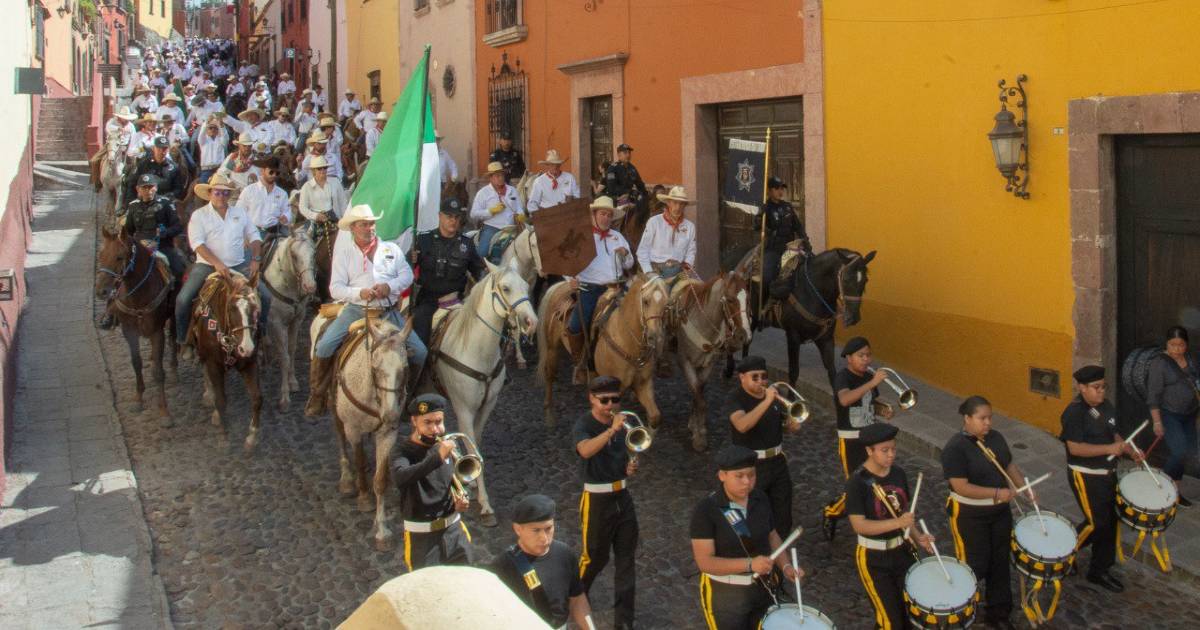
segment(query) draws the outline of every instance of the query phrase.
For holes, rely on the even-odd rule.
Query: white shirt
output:
[[[167,138],[169,142],[181,144],[188,141],[189,137],[185,128],[180,123],[176,122],[169,128],[165,130],[164,134]]]
[[[637,258],[642,271],[647,272],[652,271],[651,263],[663,263],[673,259],[694,267],[697,248],[696,243],[697,232],[694,223],[683,217],[677,231],[666,222],[665,212],[649,219],[644,230],[637,252]]]
[[[365,139],[365,148],[367,157],[370,157],[373,153],[378,144],[383,132],[384,131],[377,126],[367,131]]]
[[[237,153],[235,152],[226,157],[218,171],[231,180],[240,191],[248,186],[254,181],[256,181],[259,173],[259,167],[251,165],[244,171],[239,172],[235,170],[235,163],[237,160]],[[249,165],[249,157],[245,162]]]
[[[440,177],[442,182],[453,180],[457,180],[459,175],[458,168],[455,162],[448,152],[443,148],[439,146]]]
[[[337,113],[340,118],[347,118],[354,117],[356,113],[362,110],[362,106],[358,99],[351,100],[343,99],[339,105]]]
[[[220,132],[214,137],[210,137],[206,132],[202,132],[198,140],[198,144],[200,149],[200,159],[199,163],[201,169],[207,169],[219,167],[226,157],[225,147],[227,146],[228,138],[225,134]]]
[[[259,233],[243,208],[236,206],[229,206],[223,219],[210,203],[193,212],[188,225],[188,242],[194,250],[204,245],[210,253],[226,266],[233,267],[241,264],[245,259],[245,242],[261,241]],[[197,252],[197,262],[213,266],[212,262]]]
[[[378,239],[373,260],[367,258],[356,244],[352,235],[343,229],[337,236],[332,257],[329,292],[332,298],[337,301],[372,307],[385,307],[393,305],[399,301],[400,293],[413,283],[413,273],[399,246],[392,242]],[[384,299],[363,300],[360,296],[361,289],[369,289],[380,283],[386,283],[390,288],[389,296]]]
[[[329,164],[328,173],[330,177],[340,179],[343,174],[342,166],[339,155],[331,153],[327,150],[325,157]],[[300,179],[306,180],[311,177],[311,170],[309,165],[313,155],[310,153],[305,155],[300,168]]]
[[[266,112],[270,113],[272,100],[270,93],[265,89],[260,92],[256,90],[249,96],[249,101],[252,105],[256,105]]]
[[[245,94],[245,89],[242,83],[234,81],[230,83],[226,90],[227,96],[232,96],[238,94]]]
[[[219,111],[224,111],[224,105],[218,100],[210,101],[206,98],[204,102],[200,105],[193,106],[189,111],[187,117],[187,122],[189,125],[194,124],[204,124],[212,114]]]
[[[516,190],[512,186],[505,184],[503,193],[498,193],[490,183],[478,191],[474,199],[470,212],[470,218],[482,221],[486,225],[497,228],[502,228],[514,224],[516,214],[523,213]],[[493,215],[489,209],[497,205],[501,204],[504,208]]]
[[[156,113],[161,121],[164,115],[168,115],[172,117],[172,121],[176,123],[181,123],[185,120],[185,116],[182,110],[179,106],[172,106],[160,105],[156,112]]]
[[[609,229],[607,237],[603,239],[592,229],[592,234],[596,251],[596,257],[576,277],[579,282],[589,284],[609,284],[617,281],[621,275],[618,269],[619,263],[622,271],[627,270],[633,266],[633,256],[628,254],[624,258],[622,263],[617,262],[616,251],[622,248],[629,251],[629,245],[623,235],[615,229]]]
[[[290,122],[285,122],[278,120],[272,120],[268,126],[270,130],[271,139],[268,144],[273,145],[282,140],[287,141],[289,145],[294,145],[296,138],[296,133],[294,128]]]
[[[290,80],[279,81],[276,87],[276,91],[278,95],[282,96],[282,95],[295,93],[296,89],[294,81]]]
[[[539,209],[551,207],[563,203],[569,198],[580,198],[580,191],[577,181],[571,173],[562,171],[557,178],[557,188],[554,187],[554,182],[547,173],[543,173],[536,178],[531,187],[527,204],[527,210],[530,215]]]
[[[247,122],[231,116],[226,116],[222,119],[229,127],[239,134],[242,133],[248,133],[252,141],[256,144],[261,142],[270,145],[272,137],[272,132],[270,127],[266,123],[260,122],[256,125],[252,126]]]
[[[329,175],[324,187],[318,185],[315,179],[310,179],[301,187],[298,205],[299,212],[309,220],[315,222],[318,215],[331,209],[338,218],[343,216],[347,208],[349,199],[346,192],[338,178]]]
[[[242,191],[237,204],[244,208],[254,224],[260,229],[265,229],[279,224],[282,216],[289,224],[292,219],[286,191],[276,184],[268,191],[266,186],[261,180],[248,186]]]
[[[354,121],[357,127],[360,129],[368,130],[375,127],[375,120],[376,112],[372,112],[368,109],[363,109],[354,116]]]
[[[146,109],[151,112],[156,112],[158,108],[158,103],[156,97],[152,94],[143,93],[139,95],[132,100],[132,107],[135,111],[139,108]]]
[[[131,137],[127,151],[127,155],[131,157],[138,157],[142,154],[143,146],[148,153],[153,143],[154,133],[145,133],[139,131]]]
[[[136,131],[132,123],[114,116],[106,124],[106,139],[115,136],[118,153],[122,151],[121,147],[127,148]]]
[[[325,93],[319,93],[314,90],[314,91],[311,97],[317,111],[325,111],[327,101]]]
[[[310,133],[314,128],[317,122],[316,115],[302,112],[295,117],[296,131],[300,134]]]

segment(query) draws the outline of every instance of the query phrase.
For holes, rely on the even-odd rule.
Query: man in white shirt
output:
[[[524,216],[516,190],[505,182],[505,169],[499,162],[493,162],[488,165],[488,170],[485,174],[489,181],[489,185],[482,188],[476,194],[470,212],[470,218],[483,222],[480,228],[478,254],[488,260],[492,237],[503,228],[515,224],[518,216]],[[495,264],[500,256],[495,256],[496,260],[491,260]]]
[[[248,98],[250,103],[261,108],[265,111],[271,111],[272,98],[267,88],[266,82],[260,80],[254,85],[254,90]]]
[[[276,119],[269,123],[270,137],[269,145],[272,146],[281,141],[285,141],[290,145],[295,145],[296,133],[291,121],[291,114],[287,107],[281,107],[276,112]]]
[[[260,142],[270,144],[271,136],[271,130],[263,121],[265,112],[257,108],[251,107],[241,112],[236,119],[229,116],[222,117],[225,124],[239,134],[248,133],[255,144]]]
[[[136,92],[131,104],[135,111],[142,114],[149,113],[154,113],[158,108],[158,102],[148,87],[139,87],[134,90]]]
[[[311,227],[315,229],[316,225],[340,219],[345,213],[349,200],[348,195],[338,179],[328,174],[329,162],[322,156],[314,156],[308,164],[312,176],[299,190],[298,210],[310,223]]]
[[[190,172],[195,172],[196,168],[195,161],[191,151],[190,138],[182,125],[168,112],[164,112],[160,107],[160,133],[165,136],[170,144],[179,146],[180,152]]]
[[[377,98],[372,98],[368,103],[366,108],[354,116],[355,125],[360,129],[364,131],[374,127],[374,118],[380,111],[382,106],[381,101]]]
[[[278,157],[272,156],[254,164],[259,168],[258,181],[247,186],[241,193],[237,204],[245,209],[251,220],[264,238],[281,235],[282,229],[290,225],[292,218],[287,193],[276,184],[280,166]]]
[[[375,149],[382,135],[387,122],[387,112],[380,112],[375,117],[375,126],[367,131],[365,142],[366,155],[369,159],[373,154]]]
[[[228,99],[240,94],[245,95],[245,87],[241,81],[230,81],[226,88],[226,98]]]
[[[335,242],[331,265],[329,291],[334,300],[343,304],[341,311],[316,342],[314,350],[315,358],[310,367],[310,396],[305,407],[305,416],[314,417],[324,412],[334,370],[332,369],[338,349],[348,334],[350,325],[365,316],[368,308],[398,328],[403,328],[404,320],[397,307],[401,293],[411,285],[413,280],[412,270],[398,245],[378,238],[374,224],[379,218],[368,205],[360,204],[350,209],[338,223],[340,231]],[[428,351],[417,335],[409,334],[406,343],[412,355],[407,374],[418,374]]]
[[[252,158],[253,141],[247,133],[242,133],[235,142],[236,151],[225,158],[217,173],[233,185],[235,197],[231,200],[236,204],[240,191],[258,179],[258,167],[253,165]]]
[[[106,133],[106,139],[116,136],[116,146],[117,156],[125,152],[137,131],[132,123],[138,118],[130,111],[128,106],[123,105],[117,111],[106,123],[105,127]]]
[[[184,347],[191,318],[192,303],[209,275],[215,271],[228,277],[232,269],[249,278],[255,275],[261,262],[261,237],[243,208],[229,205],[229,197],[233,190],[232,184],[218,173],[210,183],[197,185],[195,189],[196,197],[210,202],[193,213],[188,224],[188,242],[196,254],[196,258],[176,299],[175,310],[177,343],[184,349],[180,356],[186,359],[192,356],[191,347]],[[266,323],[270,305],[270,297],[263,283],[258,283],[257,290],[261,305],[258,326],[262,327]],[[245,254],[245,243],[250,246],[252,256],[248,260]]]
[[[336,119],[332,113],[322,113],[318,115],[318,126],[328,141],[328,150],[327,155],[332,161],[335,157],[340,162],[341,148],[344,142],[344,136],[342,130],[337,124]]]
[[[224,105],[219,101],[216,86],[212,84],[205,85],[204,94],[205,99],[201,105],[192,106],[187,115],[187,122],[189,126],[198,125],[205,121],[207,121],[212,114],[219,111],[224,112]]]
[[[527,212],[531,215],[539,209],[552,207],[565,202],[570,199],[580,198],[580,191],[577,181],[571,173],[563,171],[561,167],[565,160],[561,158],[556,150],[550,149],[547,153],[546,158],[538,163],[546,168],[534,181],[531,187],[526,208]]]
[[[180,99],[172,92],[168,92],[163,98],[161,103],[156,112],[159,116],[161,121],[163,114],[171,116],[172,121],[180,123],[186,119],[182,109],[179,106]]]
[[[155,69],[150,72],[151,77],[149,83],[149,87],[157,94],[161,94],[166,91],[167,83],[166,79],[162,74],[160,70]]]
[[[276,87],[276,94],[281,98],[286,95],[290,94],[294,94],[296,90],[296,86],[289,73],[285,72],[279,75],[279,80]]]
[[[144,152],[149,152],[154,140],[158,123],[157,119],[154,115],[147,113],[140,118],[134,123],[138,130],[131,139],[127,151],[127,156],[131,158],[139,158]]]
[[[325,160],[331,176],[340,181],[342,174],[341,164],[339,159],[328,152],[329,140],[319,131],[312,133],[306,142],[308,151],[301,163],[297,178],[298,182],[306,181],[311,175],[311,163],[318,155]]]
[[[217,120],[209,120],[205,125],[198,139],[198,144],[200,151],[200,168],[197,182],[202,183],[207,183],[216,171],[220,168],[226,157],[226,147],[228,143],[228,137],[223,132],[223,128]]]
[[[345,89],[345,96],[339,104],[337,113],[339,122],[343,122],[349,118],[353,118],[362,110],[362,106],[360,102],[356,97],[355,92],[350,88]]]
[[[310,133],[317,128],[317,116],[313,110],[315,105],[310,101],[301,101],[299,106],[300,112],[295,118],[295,126],[298,136],[304,136]]]
[[[440,175],[441,182],[444,184],[450,181],[458,181],[459,173],[456,163],[450,155],[444,148],[441,142],[444,137],[440,133],[435,130],[435,137],[438,148],[439,155]]]
[[[622,234],[611,227],[615,211],[612,199],[602,195],[590,205],[592,216],[592,233],[596,254],[595,258],[575,277],[570,280],[570,286],[579,291],[579,302],[577,308],[572,309],[568,323],[566,340],[568,348],[576,364],[576,379],[586,372],[586,362],[582,360],[584,341],[583,329],[590,329],[597,302],[610,285],[620,282],[625,272],[633,266],[633,258],[630,254],[629,244]]]
[[[683,186],[675,186],[666,194],[658,194],[657,199],[667,204],[664,212],[649,219],[644,230],[637,252],[637,258],[642,271],[646,273],[656,273],[668,280],[675,278],[681,271],[690,273],[695,262],[697,247],[696,241],[697,231],[694,223],[684,217],[684,208],[691,203]]]
[[[327,103],[327,98],[320,83],[313,86],[313,92],[310,98],[314,103],[315,108],[318,112],[322,112],[326,111]]]

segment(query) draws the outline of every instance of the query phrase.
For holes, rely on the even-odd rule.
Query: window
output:
[[[308,0],[300,0],[299,5],[300,3],[300,15],[301,19],[307,19],[307,10]]]
[[[154,5],[153,0],[150,0],[150,2],[148,2],[148,5],[149,15],[154,15]]]
[[[367,74],[369,82],[369,97],[382,99],[381,95],[380,70],[373,70]]]
[[[38,59],[44,59],[45,49],[45,35],[44,14],[40,8],[36,4],[34,8],[35,20],[35,54]]]
[[[522,24],[521,0],[490,0],[484,5],[487,17],[488,33],[493,33],[518,26]]]
[[[165,7],[165,0],[160,0],[160,15],[165,17],[166,16]],[[152,4],[152,0],[151,0],[151,4]]]
[[[503,53],[499,71],[493,66],[488,82],[488,121],[491,146],[498,146],[500,135],[507,132],[511,135],[513,145],[527,155],[528,149],[526,136],[528,112],[527,102],[528,88],[527,75],[520,67],[519,59],[515,62],[516,71],[507,63],[507,53]]]
[[[420,11],[424,9],[428,9],[429,5],[429,0],[414,0],[414,11]]]

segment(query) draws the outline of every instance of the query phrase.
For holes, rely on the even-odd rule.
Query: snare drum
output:
[[[1012,533],[1011,544],[1013,562],[1020,573],[1034,580],[1049,581],[1060,580],[1068,574],[1075,558],[1077,534],[1070,521],[1058,514],[1043,510],[1040,514],[1028,513],[1016,520]]]
[[[904,598],[910,621],[917,628],[958,629],[969,627],[973,623],[980,597],[976,577],[968,565],[950,557],[943,556],[942,560],[952,580],[948,582],[935,556],[924,558],[909,568],[905,578]]]
[[[803,618],[801,618],[800,610],[796,604],[785,604],[781,605],[775,605],[769,608],[760,625],[761,630],[834,630],[837,628],[828,617],[810,606],[803,606]]]
[[[1158,469],[1152,468],[1150,473],[1145,468],[1130,469],[1119,477],[1116,492],[1116,499],[1118,515],[1121,521],[1134,529],[1147,532],[1161,532],[1166,530],[1173,521],[1176,515],[1178,497],[1176,488],[1172,480]]]

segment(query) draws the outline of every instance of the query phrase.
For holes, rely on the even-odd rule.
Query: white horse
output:
[[[316,294],[315,266],[315,246],[305,230],[296,230],[289,236],[279,238],[274,245],[274,251],[263,273],[262,280],[273,298],[267,324],[267,332],[272,351],[278,360],[281,376],[278,409],[285,412],[290,404],[290,394],[299,390],[299,384],[295,374],[294,360],[300,327],[305,317],[309,298]]]
[[[531,227],[526,227],[509,245],[504,251],[501,260],[500,267],[512,264],[531,289],[541,272],[541,262],[535,230]],[[524,356],[520,343],[514,343],[512,347],[516,358],[518,368],[523,370],[527,368],[527,361]]]
[[[109,205],[106,209],[106,216],[113,217],[118,210],[117,200],[126,165],[118,134],[110,134],[106,142],[105,153],[100,157],[98,190],[103,196]]]
[[[527,170],[514,186],[518,194],[521,209],[524,210],[527,206],[528,199],[534,181],[541,173],[526,169]]]
[[[528,296],[529,287],[512,263],[500,266],[487,263],[490,272],[468,294],[461,308],[449,314],[450,319],[440,340],[430,347],[429,359],[432,363],[423,380],[427,382],[431,372],[451,403],[458,421],[458,429],[478,444],[487,421],[495,405],[505,379],[504,346],[512,340],[505,332],[509,326],[528,334],[537,326],[537,318]],[[481,523],[489,527],[495,526],[497,522],[485,488],[484,476],[479,476],[478,485]]]

